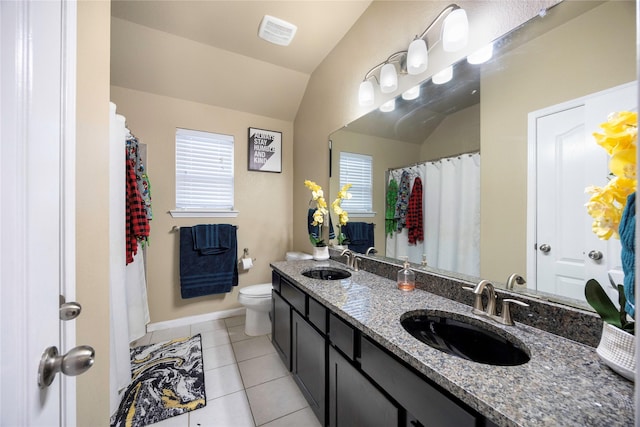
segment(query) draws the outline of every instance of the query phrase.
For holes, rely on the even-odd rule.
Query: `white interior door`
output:
[[[74,177],[75,81],[75,5],[71,2],[53,1],[0,1],[0,319],[0,360],[1,364],[0,425],[6,426],[75,425],[75,384],[71,378],[57,375],[49,388],[41,388],[38,384],[38,371],[43,350],[54,345],[64,353],[75,344],[75,329],[72,322],[59,322],[60,295],[73,300],[75,287]]]
[[[530,114],[530,124],[535,130],[534,149],[536,164],[535,181],[536,191],[534,212],[535,220],[534,240],[528,251],[535,263],[533,280],[529,277],[529,286],[544,292],[584,301],[584,285],[588,279],[595,278],[614,296],[618,294],[609,285],[609,273],[618,283],[622,283],[622,271],[620,257],[621,247],[618,239],[600,240],[591,230],[593,219],[586,213],[585,205],[588,198],[583,189],[591,185],[603,186],[607,183],[609,157],[603,148],[597,145],[592,135],[606,119],[609,113],[616,111],[633,111],[637,109],[636,84],[632,83]]]

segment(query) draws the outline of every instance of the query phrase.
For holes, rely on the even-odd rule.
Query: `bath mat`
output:
[[[111,419],[111,426],[141,427],[150,424],[206,406],[201,338],[199,334],[189,338],[184,338],[138,347],[131,349],[132,380],[123,395],[118,411]]]

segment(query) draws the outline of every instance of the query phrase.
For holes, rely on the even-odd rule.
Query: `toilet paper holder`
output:
[[[253,268],[253,263],[255,260],[250,257],[248,248],[244,248],[242,258],[238,260],[238,264],[242,269],[242,271],[246,272]]]
[[[244,248],[243,251],[243,258],[250,258],[249,251],[249,249],[248,248]],[[255,261],[256,259],[254,258],[251,260]]]

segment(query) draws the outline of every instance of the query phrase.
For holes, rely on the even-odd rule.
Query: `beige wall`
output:
[[[380,253],[384,253],[385,231],[385,208],[386,204],[384,187],[386,187],[385,178],[385,171],[389,169],[415,162],[419,155],[420,145],[370,136],[342,130],[331,134],[333,157],[333,167],[329,190],[332,197],[326,201],[330,203],[334,200],[339,188],[339,156],[342,151],[369,155],[373,157],[372,171],[373,175],[373,211],[377,213],[374,218],[360,218],[350,215],[350,221],[366,222],[375,224],[374,238],[375,246]],[[333,220],[337,222],[337,217],[332,214]]]
[[[612,1],[587,13],[517,49],[501,62],[500,80],[489,77],[483,78],[481,89],[483,111],[499,112],[499,114],[482,113],[481,224],[481,253],[493,256],[481,256],[481,277],[502,282],[514,271],[524,275],[526,270],[527,156],[527,116],[530,112],[628,82],[636,79],[635,28],[635,4],[631,1],[620,2]],[[612,30],[608,25],[606,31],[596,31],[604,19],[617,23]],[[581,40],[585,50],[576,49],[574,40]]]
[[[91,345],[96,351],[95,364],[90,370],[77,378],[77,426],[108,426],[109,414],[109,366],[110,350],[109,327],[109,268],[108,213],[109,196],[108,192],[109,102],[109,65],[110,3],[106,1],[79,1],[78,5],[77,52],[77,79],[76,218],[76,297],[83,307],[82,313],[76,321],[77,329],[76,340],[79,345]]]
[[[153,216],[149,246],[147,250],[147,284],[151,322],[159,322],[238,307],[237,296],[239,287],[271,281],[270,262],[284,259],[285,253],[291,245],[292,222],[290,215],[292,204],[291,190],[293,177],[292,165],[293,151],[293,123],[198,103],[112,86],[110,99],[116,103],[119,113],[126,117],[128,127],[140,142],[147,144],[147,169],[151,185]],[[235,142],[235,208],[239,211],[238,218],[172,218],[168,211],[175,208],[175,132],[177,127],[233,135]],[[239,285],[231,293],[187,299],[181,299],[179,287],[179,233],[172,230],[174,226],[188,226],[203,223],[230,223],[238,226],[238,256],[242,255],[242,248],[248,248],[252,257],[256,259],[253,269],[239,274]],[[282,132],[282,173],[267,173],[247,170],[248,141],[247,136],[249,126]]]
[[[447,116],[431,135],[421,144],[419,161],[433,160],[445,157],[450,157],[462,153],[474,152],[480,150],[480,106],[477,104]]]
[[[358,106],[357,97],[358,86],[365,74],[371,67],[387,58],[393,52],[406,49],[415,34],[422,31],[449,2],[433,1],[374,1],[352,28],[312,75],[295,120],[293,195],[293,249],[309,251],[310,247],[307,234],[306,216],[309,194],[303,183],[305,179],[314,180],[325,188],[329,185],[327,136],[371,109]],[[470,31],[474,34],[467,49],[455,54],[445,54],[436,48],[430,54],[428,71],[420,76],[402,76],[397,92],[383,96],[376,92],[375,108],[390,99],[458,59],[467,55],[492,40],[536,15],[542,7],[557,3],[557,0],[520,2],[464,1],[456,2],[466,9],[470,20]]]

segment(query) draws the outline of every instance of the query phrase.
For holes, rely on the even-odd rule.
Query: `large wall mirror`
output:
[[[536,155],[531,149],[536,122],[532,115],[543,116],[550,108],[562,112],[597,94],[608,93],[612,103],[604,108],[637,110],[635,1],[564,1],[495,41],[493,57],[486,63],[473,65],[464,60],[453,65],[453,79],[445,84],[434,84],[430,78],[422,83],[420,97],[407,101],[398,96],[395,110],[390,112],[372,111],[329,136],[332,148],[330,192],[334,197],[340,187],[340,152],[357,153],[371,156],[373,168],[373,217],[350,217],[350,221],[374,223],[375,248],[379,257],[399,258],[407,253],[388,247],[389,239],[385,231],[385,204],[389,175],[415,164],[443,161],[473,155],[479,167],[478,178],[471,181],[479,198],[474,230],[465,230],[458,241],[459,245],[477,244],[478,256],[471,267],[437,266],[426,256],[426,270],[474,281],[484,277],[503,287],[512,273],[521,274],[528,282],[513,289],[584,308],[589,306],[563,287],[562,280],[545,288],[532,282],[546,280],[536,274],[535,259],[545,255],[538,250],[531,210],[534,198],[545,195],[577,205],[576,213],[564,213],[564,224],[584,222],[582,235],[593,238],[584,206],[588,198],[582,189],[564,193],[556,188],[566,187],[552,180],[533,185],[537,172],[531,168]],[[580,144],[601,150],[605,167],[595,175],[595,185],[605,185],[607,176],[605,152],[596,145],[590,134],[608,117],[603,111],[582,124],[584,137]],[[579,291],[591,274],[589,268],[583,268],[573,280]],[[597,249],[615,255],[617,242],[602,242]],[[582,162],[577,155],[564,153],[566,161]],[[554,257],[566,242],[552,244]],[[631,97],[613,92],[623,86]],[[555,234],[562,235],[563,225],[555,225]],[[411,260],[419,268],[421,260],[414,254]],[[431,230],[424,229],[426,241]],[[613,260],[607,269],[620,263]],[[566,171],[577,165],[563,166]],[[426,72],[429,76],[440,70]]]

